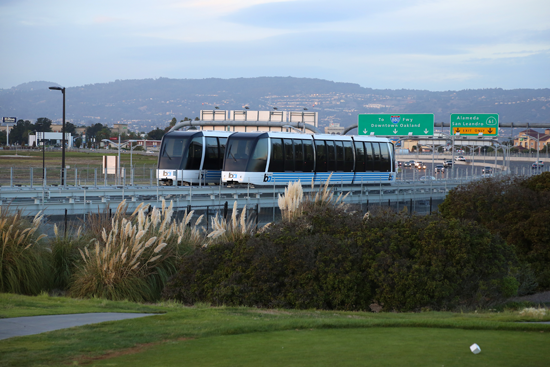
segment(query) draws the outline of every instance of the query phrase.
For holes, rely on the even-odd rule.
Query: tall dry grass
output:
[[[47,235],[38,233],[42,217],[39,212],[31,222],[21,217],[21,211],[11,215],[6,208],[0,207],[0,238],[1,242],[0,263],[0,292],[15,293],[29,295],[36,295],[48,287],[50,278],[49,269],[50,254],[40,241]]]
[[[51,251],[52,281],[52,287],[57,290],[64,291],[68,288],[71,278],[75,271],[77,266],[81,260],[79,252],[85,247],[86,242],[82,234],[82,226],[75,230],[61,233],[58,228],[54,223],[54,236],[49,242],[49,247]]]
[[[80,251],[83,262],[75,274],[70,289],[70,295],[77,297],[90,297],[95,296],[115,300],[147,301],[157,299],[168,277],[174,273],[177,259],[182,256],[191,248],[203,242],[203,237],[198,229],[202,216],[196,221],[192,227],[188,226],[194,213],[185,213],[184,219],[178,223],[172,219],[173,211],[172,202],[168,207],[163,199],[162,208],[153,208],[150,212],[148,205],[140,204],[130,217],[125,214],[127,206],[124,200],[120,203],[110,223],[110,231],[103,229],[100,237],[93,240],[91,246]]]
[[[237,206],[237,202],[235,201],[233,206],[231,218],[227,220],[217,214],[211,221],[212,231],[207,236],[208,241],[203,246],[213,245],[219,243],[236,241],[254,233],[255,229],[254,223],[246,218],[246,205],[243,208],[239,217]]]
[[[333,190],[330,186],[330,181],[332,174],[330,174],[326,182],[318,188],[317,192],[308,195],[304,195],[302,185],[300,181],[289,183],[283,195],[279,195],[278,200],[278,205],[282,214],[283,220],[290,221],[300,216],[306,211],[310,211],[313,209],[330,205],[340,208],[344,208],[348,205],[344,203],[344,201],[350,193],[345,194],[341,193],[336,197]],[[314,189],[314,183],[312,179],[311,188]]]

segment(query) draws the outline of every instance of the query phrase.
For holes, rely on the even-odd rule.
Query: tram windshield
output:
[[[232,137],[228,141],[226,151],[223,170],[226,171],[241,172],[245,171],[250,172],[264,172],[266,167],[268,150],[267,138],[249,137]]]
[[[186,154],[184,154],[189,143],[192,137],[190,136],[165,136],[159,156],[159,160],[158,169],[181,169],[182,160]]]

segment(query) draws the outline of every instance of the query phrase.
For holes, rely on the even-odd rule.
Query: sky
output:
[[[0,88],[7,89],[31,81],[46,81],[69,87],[131,79],[160,78],[189,79],[275,76],[322,79],[337,82],[357,83],[363,87],[379,89],[418,89],[436,91],[490,88],[550,88],[550,1],[544,0],[306,0],[107,0],[84,1],[64,0],[0,0],[0,46],[3,56],[0,62]]]

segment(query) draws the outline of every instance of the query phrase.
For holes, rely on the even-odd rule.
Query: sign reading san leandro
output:
[[[410,135],[420,136],[433,135],[434,131],[434,114],[359,114],[358,119],[358,127],[359,135],[372,135],[381,136],[406,136]]]
[[[451,114],[450,126],[452,135],[456,135],[458,133],[461,135],[479,135],[480,132],[485,136],[498,136],[498,130],[499,118],[498,114]]]

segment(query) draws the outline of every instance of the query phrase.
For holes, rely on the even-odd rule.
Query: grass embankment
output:
[[[45,296],[33,297],[0,294],[0,313],[3,317],[86,312],[165,312],[151,317],[89,325],[30,336],[13,338],[0,341],[0,366],[68,365],[72,364],[153,366],[188,365],[206,366],[221,365],[350,365],[360,365],[370,361],[374,365],[466,365],[544,365],[549,358],[550,325],[518,323],[518,321],[550,321],[550,314],[540,318],[520,315],[518,311],[474,313],[431,312],[421,313],[386,313],[272,310],[238,307],[184,307],[174,303],[146,305],[98,300],[78,300]],[[476,342],[482,347],[482,354],[473,357],[468,346]]]
[[[0,168],[4,168],[15,167],[19,168],[26,167],[42,167],[43,163],[43,154],[41,150],[21,150],[16,152],[18,157],[13,157],[16,153],[15,149],[7,151],[0,151]],[[79,167],[88,165],[102,167],[102,157],[106,155],[118,155],[118,152],[110,150],[101,150],[89,151],[83,150],[81,151],[66,151],[65,157],[67,165],[72,167],[77,166]],[[135,150],[131,155],[129,151],[121,150],[121,165],[129,165],[131,158],[133,166],[153,165],[157,165],[157,154],[146,154]],[[60,149],[53,151],[46,151],[44,155],[46,167],[61,166],[62,153]]]

